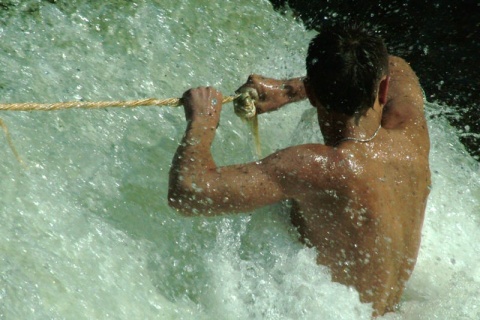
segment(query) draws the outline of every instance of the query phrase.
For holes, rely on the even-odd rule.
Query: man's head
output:
[[[380,82],[388,73],[388,55],[386,47],[382,39],[359,27],[346,27],[337,26],[333,27],[325,27],[310,43],[306,60],[307,76],[307,85],[309,90],[326,110],[350,116],[363,114],[369,107],[373,107],[378,91]]]

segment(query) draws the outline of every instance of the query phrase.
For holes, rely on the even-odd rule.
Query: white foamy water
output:
[[[358,294],[353,290],[330,281],[328,270],[315,264],[315,252],[300,245],[288,221],[287,209],[280,204],[242,215],[213,218],[183,218],[168,207],[166,197],[169,165],[185,126],[183,110],[151,107],[138,109],[76,110],[48,112],[5,112],[0,115],[8,125],[15,145],[29,169],[18,164],[5,142],[0,144],[0,220],[0,319],[369,319],[372,307],[358,302]],[[0,13],[0,93],[2,102],[136,99],[177,97],[190,87],[209,84],[230,95],[253,72],[279,78],[303,75],[306,44],[313,35],[290,17],[278,15],[267,1],[137,1],[132,4],[122,1],[108,2],[77,0],[67,5],[36,1],[10,1],[19,5],[14,9]],[[431,160],[433,187],[428,206],[419,259],[398,313],[387,315],[385,319],[480,319],[480,178],[479,165],[466,154],[454,131],[440,115],[442,106],[427,104],[432,144]],[[264,154],[295,143],[320,140],[313,113],[305,102],[262,117],[260,127]],[[226,105],[213,149],[219,165],[254,160],[254,151],[248,129],[234,114],[231,105]]]

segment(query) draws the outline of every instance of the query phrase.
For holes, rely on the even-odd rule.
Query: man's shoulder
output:
[[[424,115],[423,110],[424,106],[423,93],[418,79],[415,73],[407,62],[401,58],[397,57],[390,57],[390,81],[387,102],[384,108],[382,122],[382,126],[386,129],[396,129],[413,128],[415,131],[415,126],[409,126],[412,122],[418,124],[420,119],[424,119]]]
[[[276,152],[263,160],[271,169],[276,171],[276,173],[286,177],[290,180],[314,180],[321,181],[330,176],[329,181],[340,169],[339,163],[342,163],[342,159],[344,158],[344,154],[342,150],[322,144],[303,144],[301,145],[293,146]]]
[[[276,162],[285,162],[290,163],[294,165],[298,165],[302,163],[325,163],[328,161],[332,161],[338,154],[338,150],[333,147],[318,143],[312,143],[308,144],[303,144],[289,147],[278,151],[265,159],[273,160]]]

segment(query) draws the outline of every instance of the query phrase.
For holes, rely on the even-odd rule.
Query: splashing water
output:
[[[320,319],[370,319],[371,305],[360,303],[354,290],[330,281],[328,270],[315,264],[315,252],[301,245],[288,221],[287,208],[277,205],[258,210],[254,213],[209,219],[181,217],[167,206],[166,195],[169,165],[185,127],[183,112],[178,109],[139,108],[134,110],[115,109],[90,111],[82,110],[4,113],[0,115],[9,126],[14,142],[28,169],[18,165],[5,142],[0,150],[2,160],[0,187],[0,319]],[[291,17],[278,15],[267,1],[207,1],[199,0],[165,1],[105,2],[78,0],[66,4],[35,1],[11,1],[12,6],[0,14],[0,90],[2,102],[41,102],[178,97],[189,87],[212,85],[229,95],[245,81],[248,74],[257,73],[279,78],[303,75],[305,49],[313,33],[306,30]],[[431,160],[433,188],[428,205],[419,258],[398,313],[386,315],[384,319],[478,319],[480,315],[480,223],[480,173],[478,164],[466,154],[454,131],[440,115],[442,106],[429,103],[427,107],[432,144]],[[304,102],[259,118],[264,155],[292,144],[321,140],[312,110]],[[225,106],[213,150],[219,165],[251,161],[255,156],[248,128],[234,114],[231,106]]]

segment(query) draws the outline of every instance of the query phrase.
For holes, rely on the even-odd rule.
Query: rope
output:
[[[26,167],[25,164],[21,158],[14,145],[7,127],[1,118],[0,119],[0,127],[3,129],[5,137],[9,146],[18,162],[23,166]]]
[[[49,111],[67,109],[95,109],[115,107],[132,108],[143,106],[166,106],[177,107],[182,105],[182,100],[178,98],[160,99],[149,98],[147,99],[124,101],[109,101],[87,102],[82,101],[64,102],[54,103],[50,104],[46,103],[22,103],[0,104],[0,111]],[[222,104],[229,103],[240,97],[242,95],[237,95],[224,97]]]
[[[181,98],[157,99],[151,97],[146,99],[123,101],[107,101],[89,102],[79,101],[50,103],[22,103],[0,104],[0,111],[50,111],[68,109],[95,109],[115,107],[130,108],[134,108],[142,106],[166,106],[177,107],[183,104]],[[254,98],[250,92],[244,92],[239,94],[231,96],[225,96],[222,101],[223,104],[234,102],[234,110],[237,115],[242,118],[253,124],[252,130],[255,138],[257,153],[259,152],[260,146],[258,135],[258,128]],[[0,118],[0,126],[3,130],[8,144],[14,155],[21,164],[25,166],[23,162],[15,148],[7,127],[4,122]]]

